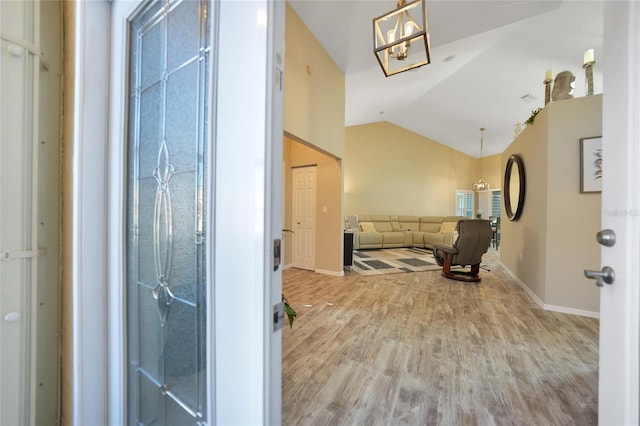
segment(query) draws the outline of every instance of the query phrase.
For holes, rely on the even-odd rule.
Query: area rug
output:
[[[353,252],[353,264],[351,269],[360,275],[366,276],[399,273],[439,270],[443,268],[437,265],[433,257],[431,250],[427,250],[418,248],[398,248],[394,249],[387,249],[357,250]]]

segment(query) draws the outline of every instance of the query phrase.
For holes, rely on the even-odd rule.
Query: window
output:
[[[497,189],[499,190],[492,190],[491,193],[491,216],[496,217],[500,217],[501,213],[501,190]]]
[[[210,258],[205,251],[207,192],[208,151],[211,147],[207,132],[209,71],[211,47],[206,1],[176,1],[167,2],[147,2],[145,7],[131,22],[130,82],[131,86],[128,149],[128,177],[127,290],[128,395],[130,424],[185,425],[204,424],[209,399],[206,380],[206,341],[213,331],[206,328],[207,307],[205,303],[207,287],[206,265]]]
[[[474,217],[474,192],[470,190],[456,190],[456,215],[459,216]]]

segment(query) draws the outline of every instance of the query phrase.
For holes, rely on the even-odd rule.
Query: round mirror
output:
[[[508,160],[506,166],[504,180],[503,193],[505,208],[508,219],[513,221],[518,219],[522,212],[525,194],[525,173],[522,158],[518,155],[511,155]]]

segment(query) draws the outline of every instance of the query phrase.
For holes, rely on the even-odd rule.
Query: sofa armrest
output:
[[[360,246],[360,241],[359,234],[361,233],[359,229],[354,229],[353,232],[353,250],[359,250]]]
[[[407,229],[408,230],[402,230],[402,231],[404,234],[404,246],[406,247],[410,247],[412,246],[413,238],[413,232]]]

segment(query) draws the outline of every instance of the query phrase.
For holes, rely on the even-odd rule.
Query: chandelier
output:
[[[486,191],[490,189],[490,187],[489,183],[485,181],[484,181],[481,176],[478,182],[473,184],[472,187],[474,191]],[[480,128],[481,133],[480,148],[480,174],[482,174],[482,162],[483,142],[483,134],[485,130],[485,128]]]
[[[398,0],[396,9],[373,20],[374,34],[374,52],[379,63],[387,77],[395,74],[422,66],[430,63],[430,50],[426,7],[425,0],[419,0],[408,3],[404,0]]]

